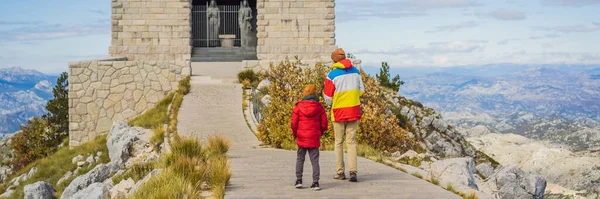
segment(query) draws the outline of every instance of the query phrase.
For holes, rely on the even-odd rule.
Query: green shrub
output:
[[[208,184],[211,186],[214,196],[218,198],[224,198],[225,186],[228,184],[232,174],[231,172],[230,165],[226,156],[222,155],[218,156],[212,158],[208,163],[208,179],[209,177]]]
[[[164,198],[200,198],[200,193],[190,182],[169,170],[165,170],[160,174],[152,178],[148,182],[144,183],[133,195],[132,198],[137,199]]]
[[[43,117],[41,118],[34,118],[28,122],[25,126],[21,126],[21,131],[13,136],[11,143],[11,148],[13,149],[14,157],[12,160],[13,167],[18,170],[26,166],[36,160],[47,156],[53,153],[58,149],[57,146],[63,142],[62,136],[56,133],[57,128],[53,125],[49,124],[47,118]]]
[[[410,174],[418,178],[423,179],[424,178],[420,173],[414,172]]]
[[[440,180],[438,178],[431,176],[427,181],[433,184],[438,185],[440,184]]]
[[[122,174],[118,175],[116,175],[111,178],[115,185],[116,184],[117,184],[124,180],[131,178],[136,182],[142,179],[152,171],[157,168],[158,168],[158,163],[156,162],[149,162],[147,163],[140,163],[132,165],[131,168],[126,171]]]
[[[422,162],[422,159],[418,157],[408,158],[410,157],[402,157],[398,162],[416,167],[420,167]]]
[[[305,68],[300,66],[300,60],[293,61],[285,60],[285,61],[270,65],[270,69],[265,74],[265,78],[271,82],[271,85],[266,88],[271,98],[271,102],[264,108],[262,112],[265,118],[257,127],[259,134],[259,139],[263,142],[277,148],[283,148],[283,146],[294,143],[291,130],[287,121],[290,121],[291,113],[296,102],[302,98],[302,91],[305,86],[309,84],[315,84],[317,88],[322,88],[325,78],[330,70],[329,67],[319,63],[312,67]],[[398,125],[398,120],[394,117],[389,117],[386,110],[388,109],[386,100],[382,96],[382,91],[374,77],[369,77],[366,73],[362,73],[362,76],[366,91],[361,98],[361,104],[363,112],[363,116],[360,122],[357,138],[358,142],[366,144],[377,150],[398,151],[404,152],[410,149],[417,150],[419,147],[415,139],[410,138],[405,130]],[[334,142],[333,128],[330,120],[329,128],[322,137],[321,140],[322,149],[331,148]],[[331,115],[330,108],[326,106],[328,110],[327,113],[329,119]]]
[[[164,140],[164,135],[165,133],[164,128],[162,125],[158,125],[157,127],[153,129],[153,134],[150,140],[150,142],[152,145],[154,150],[156,151],[160,151],[160,145],[163,144]]]
[[[399,91],[400,86],[404,84],[404,82],[400,80],[400,76],[396,75],[394,78],[390,80],[389,66],[387,62],[382,62],[382,66],[380,69],[380,73],[376,75],[377,80],[378,80],[380,85],[387,88],[391,89],[395,92]]]
[[[250,69],[245,69],[247,70],[244,70],[239,73],[238,74],[238,82],[241,83],[245,80],[248,80],[249,83],[258,82],[259,80],[259,76],[254,70]]]
[[[172,143],[171,147],[172,153],[179,156],[183,156],[191,158],[197,158],[204,159],[204,155],[205,155],[204,151],[202,148],[202,144],[200,140],[196,139],[182,139]]]
[[[225,138],[221,136],[209,136],[205,150],[208,156],[209,157],[221,155],[225,155],[228,151],[230,147],[230,142]]]
[[[173,91],[163,99],[153,108],[148,110],[142,114],[134,118],[129,121],[129,125],[133,126],[137,126],[149,129],[155,128],[159,125],[166,124],[169,120],[167,113],[167,109],[171,102],[175,93]]]
[[[172,169],[174,173],[185,179],[191,183],[191,185],[195,186],[199,189],[204,179],[206,167],[207,165],[197,159],[195,159],[183,156],[179,156],[174,163],[170,168]]]

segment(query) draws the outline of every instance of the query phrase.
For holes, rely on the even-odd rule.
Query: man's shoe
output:
[[[345,174],[343,173],[339,173],[335,175],[334,174],[334,179],[341,180],[345,180],[346,178]]]
[[[298,179],[295,184],[295,188],[299,188],[297,189],[303,188],[302,181],[301,179]]]
[[[350,180],[348,181],[352,182],[356,182],[358,181],[357,178],[357,173],[355,171],[351,171],[350,174]]]
[[[310,188],[315,191],[317,191],[321,190],[321,189],[318,182],[313,182],[313,183]]]

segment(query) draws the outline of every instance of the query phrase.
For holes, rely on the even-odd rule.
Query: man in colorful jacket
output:
[[[334,63],[332,70],[328,75],[324,84],[324,97],[327,104],[332,107],[332,118],[335,137],[335,147],[337,170],[334,179],[342,180],[346,179],[345,172],[345,168],[343,156],[343,148],[344,138],[347,146],[350,180],[352,182],[357,182],[357,162],[356,139],[356,133],[358,129],[358,122],[361,118],[360,96],[364,93],[364,85],[361,78],[360,72],[357,68],[353,66],[351,60],[347,59],[344,50],[340,48],[332,53],[331,58]]]

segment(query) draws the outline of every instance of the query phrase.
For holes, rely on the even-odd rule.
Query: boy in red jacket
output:
[[[293,110],[291,121],[291,127],[298,146],[296,168],[296,174],[297,180],[295,184],[295,188],[302,188],[302,177],[306,153],[308,152],[312,164],[313,176],[313,182],[311,189],[316,191],[320,190],[319,183],[320,174],[319,157],[320,138],[327,129],[328,125],[328,122],[325,108],[323,106],[319,101],[316,95],[316,90],[314,85],[308,85],[304,90],[304,97],[301,101],[297,102]]]

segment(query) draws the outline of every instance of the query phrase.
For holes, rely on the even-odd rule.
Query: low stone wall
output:
[[[178,82],[181,78],[190,74],[190,63],[185,61],[127,61],[127,57],[98,60],[92,60],[73,62],[69,62],[69,121],[70,125],[69,140],[69,145],[73,147],[89,141],[102,134],[108,132],[114,121],[130,119],[142,113],[155,105],[171,91],[177,89]]]

